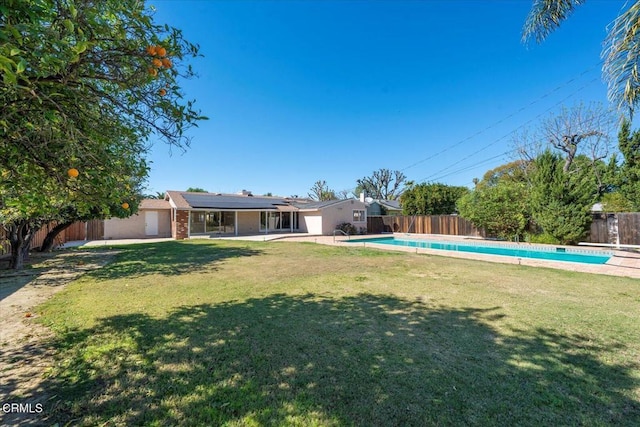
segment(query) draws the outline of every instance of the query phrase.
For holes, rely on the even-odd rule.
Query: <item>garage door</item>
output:
[[[322,234],[322,216],[305,216],[303,219],[306,225],[307,232],[311,234]]]

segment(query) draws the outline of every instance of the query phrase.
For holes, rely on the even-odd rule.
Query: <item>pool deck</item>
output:
[[[586,264],[570,262],[554,261],[466,252],[449,251],[436,249],[395,246],[365,242],[353,243],[347,243],[350,239],[344,236],[313,236],[307,235],[303,236],[295,235],[282,235],[275,241],[294,241],[313,242],[322,244],[352,247],[357,244],[362,247],[401,251],[420,254],[426,254],[509,264],[517,264],[527,266],[552,268],[580,272],[636,278],[640,278],[640,252],[617,250],[609,248],[586,247],[553,245],[553,247],[562,247],[595,253],[600,252],[613,253],[612,258],[605,264]],[[394,233],[392,234],[353,236],[353,239],[371,239],[385,237],[400,237],[415,240],[430,240],[460,242],[473,242],[498,243],[502,246],[507,245],[520,246],[527,245],[527,243],[498,242],[470,237],[463,237],[455,236]],[[546,246],[540,244],[536,244],[532,246]]]

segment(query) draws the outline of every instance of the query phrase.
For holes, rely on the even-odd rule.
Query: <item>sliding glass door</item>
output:
[[[262,211],[260,214],[260,231],[266,232],[267,231],[290,231],[298,229],[298,212],[284,212]]]
[[[220,212],[221,216],[220,221],[220,232],[226,234],[231,234],[235,233],[235,212],[224,211]]]
[[[235,233],[235,212],[219,211],[192,211],[190,214],[190,234],[194,235],[203,234],[231,234]]]

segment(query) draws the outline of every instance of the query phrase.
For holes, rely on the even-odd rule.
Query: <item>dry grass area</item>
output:
[[[114,259],[117,253],[113,251],[68,251],[42,254],[38,253],[32,254],[25,269],[20,271],[0,270],[0,374],[2,378],[0,385],[0,403],[29,401],[33,404],[46,402],[50,395],[42,388],[43,374],[53,364],[54,350],[48,343],[52,338],[51,331],[37,322],[38,315],[36,307],[64,288],[64,286],[86,273],[102,267]],[[2,425],[37,423],[33,414],[5,414],[0,412]]]

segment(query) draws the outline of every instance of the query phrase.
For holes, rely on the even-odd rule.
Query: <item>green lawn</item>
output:
[[[199,240],[123,247],[117,261],[71,284],[38,310],[42,321],[55,331],[59,358],[47,381],[54,423],[78,425],[151,425],[300,426],[549,425],[640,425],[640,281],[628,279],[424,255],[284,242],[232,242]]]

